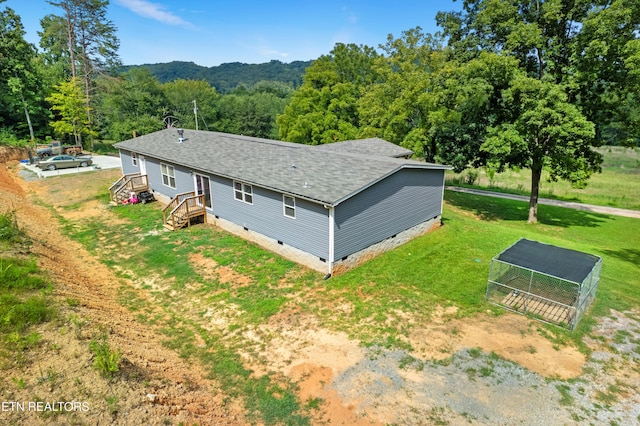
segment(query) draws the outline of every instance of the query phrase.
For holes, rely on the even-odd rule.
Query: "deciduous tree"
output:
[[[516,59],[521,73],[509,82],[510,87],[502,91],[501,100],[491,111],[501,111],[501,115],[481,136],[483,151],[502,164],[522,164],[525,157],[523,147],[528,148],[526,161],[532,169],[532,185],[529,222],[537,222],[537,199],[540,173],[543,166],[549,167],[552,177],[567,179],[577,185],[584,185],[592,172],[599,170],[599,157],[593,150],[603,139],[604,129],[611,127],[615,120],[620,120],[625,131],[630,130],[631,114],[624,114],[618,106],[634,95],[628,90],[631,74],[628,65],[629,52],[638,36],[640,7],[638,0],[623,0],[580,2],[565,0],[465,0],[461,12],[439,13],[437,18],[458,60],[468,61],[485,52]]]
[[[60,46],[64,44],[68,47],[71,76],[80,80],[83,85],[87,106],[86,110],[88,125],[92,128],[91,103],[93,84],[96,77],[120,64],[118,55],[119,41],[116,35],[116,26],[105,17],[109,0],[61,0],[48,2],[53,5],[59,7],[63,10],[63,16],[59,17],[54,16],[43,19],[40,23],[51,26],[44,29],[43,34],[47,35],[45,46],[50,46],[53,50],[49,56],[59,55],[64,58],[60,53]],[[54,37],[61,37],[66,43],[62,43]],[[92,130],[89,135],[95,134]]]
[[[358,103],[362,126],[361,135],[370,137],[377,136],[412,150],[417,154],[424,154],[427,161],[436,161],[437,150],[430,135],[431,129],[431,114],[435,108],[436,97],[433,77],[440,71],[446,59],[438,39],[428,34],[424,34],[419,27],[404,32],[400,38],[394,39],[390,34],[383,49],[386,54],[376,58],[373,67],[379,77],[377,81],[366,88]]]
[[[337,44],[329,55],[323,55],[308,67],[303,78],[303,84],[297,89],[283,114],[276,117],[281,139],[289,141],[315,145],[353,139],[359,135],[360,119],[356,101],[360,98],[362,89],[377,79],[371,64],[378,55],[373,48],[364,46]]]
[[[46,99],[51,105],[51,109],[55,114],[56,118],[50,123],[56,134],[60,136],[64,136],[68,135],[72,136],[76,144],[81,144],[82,139],[81,135],[89,135],[93,132],[89,125],[87,110],[87,103],[80,86],[80,82],[73,77],[70,81],[63,82],[53,88],[56,90]]]
[[[133,68],[121,76],[115,77],[104,75],[96,80],[98,89],[95,101],[98,108],[97,118],[102,125],[104,136],[117,141],[125,140],[137,135],[146,134],[163,128],[163,116],[167,106],[167,101],[164,95],[161,83],[144,68]]]
[[[34,112],[42,117],[41,87],[37,68],[34,64],[36,56],[35,46],[25,41],[24,36],[25,32],[20,18],[11,8],[0,11],[0,126],[11,128],[20,132],[28,130],[31,140],[35,138],[34,129],[32,123],[32,116]]]
[[[507,105],[510,117],[494,127],[488,127],[487,138],[480,148],[490,154],[490,158],[501,170],[505,167],[525,167],[531,169],[531,188],[528,221],[532,223],[537,222],[537,212],[539,189],[543,168],[549,170],[552,181],[561,178],[567,180],[577,187],[583,187],[592,173],[600,170],[601,155],[591,149],[591,143],[595,134],[594,124],[586,119],[576,106],[568,102],[567,97],[560,85],[540,80],[521,74],[514,77],[509,88],[502,92],[502,101]]]

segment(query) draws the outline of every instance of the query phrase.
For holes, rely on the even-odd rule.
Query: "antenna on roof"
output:
[[[165,123],[167,129],[172,127],[180,120],[176,117],[168,115],[163,118],[163,122]]]

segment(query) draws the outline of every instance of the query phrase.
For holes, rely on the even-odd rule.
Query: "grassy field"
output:
[[[121,285],[121,303],[138,314],[138,320],[158,329],[166,338],[165,344],[179,352],[183,358],[202,363],[230,396],[242,396],[252,417],[266,423],[306,424],[311,402],[297,401],[293,385],[286,378],[267,375],[258,378],[245,367],[242,354],[249,350],[243,333],[268,322],[272,316],[294,308],[318,318],[324,327],[345,332],[366,344],[409,349],[405,338],[411,330],[403,315],[427,322],[436,306],[456,306],[461,318],[489,310],[499,315],[501,311],[483,301],[490,260],[502,250],[523,237],[601,256],[604,260],[599,290],[593,307],[573,334],[553,327],[553,335],[581,346],[581,339],[592,327],[595,317],[607,315],[610,309],[623,310],[638,307],[640,300],[640,220],[540,205],[538,225],[527,224],[527,203],[447,192],[442,228],[379,257],[348,273],[323,281],[321,275],[211,226],[198,226],[176,232],[163,232],[158,203],[109,209],[122,220],[108,222],[103,216],[83,221],[63,222],[66,232],[131,283]],[[201,321],[207,314],[206,306],[233,307],[227,326],[220,330],[204,329]],[[198,254],[201,263],[227,268],[233,279],[227,280],[194,266],[193,255]],[[82,202],[61,207],[68,212],[82,207]],[[101,199],[106,205],[108,182],[104,182]],[[205,347],[196,344],[195,335],[204,336]],[[336,312],[336,306],[351,305],[350,311]],[[147,293],[145,301],[135,295],[140,289]],[[96,193],[87,193],[88,200],[96,200]]]
[[[543,172],[540,189],[540,197],[607,206],[640,210],[640,150],[620,147],[603,147],[598,150],[603,156],[602,173],[598,173],[592,176],[585,189],[572,188],[571,184],[565,181],[551,182],[548,178],[548,173]],[[451,172],[447,174],[446,180],[448,185],[466,186],[525,195],[529,195],[531,178],[529,169],[519,170],[508,170],[502,173],[496,173],[492,176],[484,167],[470,171],[466,171],[459,174]],[[478,175],[473,185],[468,184],[470,177]]]

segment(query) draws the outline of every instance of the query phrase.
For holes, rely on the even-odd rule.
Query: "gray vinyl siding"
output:
[[[357,252],[421,223],[442,214],[443,178],[444,170],[402,169],[335,207],[335,261]]]
[[[121,149],[120,154],[122,169],[123,174],[129,174],[136,173],[140,172],[139,164],[136,166],[133,165],[131,152],[122,150]]]
[[[162,162],[157,159],[145,156],[146,160],[146,170],[150,189],[172,198],[181,193],[192,191],[194,191],[194,179],[189,169],[167,162]],[[176,188],[172,188],[163,184],[161,169],[161,163],[173,166],[175,170],[175,178]]]
[[[282,193],[275,192],[264,188],[253,186],[253,205],[235,200],[232,180],[217,176],[210,176],[213,210],[213,214],[219,217],[278,241],[324,259],[328,259],[329,253],[329,229],[328,210],[320,205],[296,197],[296,219],[284,216]]]

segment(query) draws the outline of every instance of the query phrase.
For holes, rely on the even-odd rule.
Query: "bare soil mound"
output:
[[[68,191],[61,192],[47,191],[47,185],[38,181],[28,183],[16,177],[16,162],[0,164],[0,205],[15,210],[19,225],[34,240],[31,249],[43,271],[48,272],[54,284],[54,295],[60,306],[57,320],[38,328],[41,340],[28,362],[16,362],[3,366],[3,376],[14,380],[3,380],[0,389],[3,402],[63,402],[78,401],[87,403],[88,410],[67,412],[6,410],[0,411],[0,424],[51,424],[53,416],[59,424],[163,424],[238,425],[247,423],[239,406],[225,403],[225,395],[218,392],[216,382],[206,379],[207,373],[196,365],[191,365],[182,360],[176,352],[163,346],[161,338],[150,329],[136,321],[135,314],[122,307],[118,302],[121,278],[93,257],[79,244],[69,239],[58,231],[57,220],[49,209],[31,200],[35,197],[49,195],[48,203],[55,203],[55,196],[67,197],[90,180],[70,178],[63,183]],[[89,347],[90,338],[108,334],[110,345],[123,351],[122,370],[112,381],[101,377],[93,367],[93,359]],[[4,150],[5,157],[20,155]],[[117,173],[110,170],[96,173]]]

